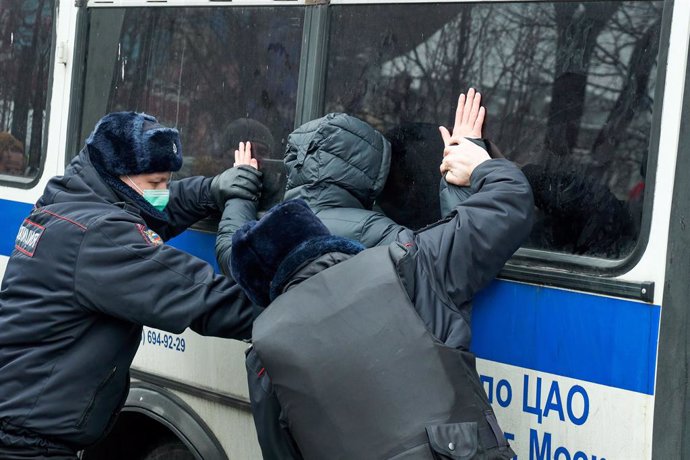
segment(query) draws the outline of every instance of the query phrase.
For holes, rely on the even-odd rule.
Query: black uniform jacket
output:
[[[129,382],[129,368],[141,340],[143,325],[179,333],[189,327],[204,335],[243,339],[249,337],[253,320],[252,305],[234,282],[216,274],[208,263],[163,243],[201,218],[218,211],[209,196],[210,178],[195,177],[172,182],[170,203],[166,209],[167,222],[146,218],[133,203],[127,203],[106,184],[92,165],[85,150],[69,164],[64,176],[52,178],[33,211],[22,224],[4,276],[0,293],[0,446],[22,446],[65,445],[75,449],[94,443],[107,431],[126,398]]]

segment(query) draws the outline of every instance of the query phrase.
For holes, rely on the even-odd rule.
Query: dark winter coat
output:
[[[302,198],[333,234],[356,240],[369,247],[392,242],[400,231],[406,229],[381,213],[371,210],[374,202],[384,186],[390,168],[391,156],[390,144],[383,135],[364,122],[344,113],[332,113],[304,124],[289,135],[284,162],[286,168],[287,182],[284,200]],[[225,274],[229,275],[232,236],[238,228],[248,221],[257,219],[257,201],[234,199],[228,201],[219,228],[216,249],[219,265]]]
[[[366,250],[305,280],[296,289],[287,289],[259,317],[253,327],[253,348],[264,364],[293,436],[303,457],[313,459],[382,459],[431,460],[450,451],[465,458],[510,460],[514,455],[498,425],[487,397],[476,374],[473,357],[467,352],[447,347],[434,338],[415,311],[408,292],[399,280],[399,257],[405,257],[405,249],[393,245]]]
[[[56,450],[75,450],[94,443],[110,428],[126,397],[129,383],[129,368],[139,345],[143,325],[179,333],[189,327],[201,334],[240,339],[249,338],[253,319],[252,305],[234,282],[216,274],[210,264],[163,243],[200,219],[218,210],[209,195],[210,178],[195,177],[172,182],[170,202],[162,216],[151,207],[142,206],[106,184],[90,162],[88,153],[84,150],[68,167],[64,176],[51,179],[37,205],[22,225],[5,273],[0,294],[0,446],[23,446]]]
[[[447,346],[467,351],[468,362],[473,362],[469,347],[471,336],[471,298],[495,277],[504,264],[529,234],[533,217],[533,200],[530,186],[521,171],[508,160],[496,159],[484,162],[474,170],[471,179],[472,196],[456,207],[447,218],[418,232],[406,231],[399,233],[396,244],[407,253],[398,261],[398,270],[402,284],[411,292],[411,299],[417,312],[429,331]],[[269,378],[256,354],[250,349],[247,359],[250,394],[260,442],[265,458],[299,458],[290,437],[285,435],[286,420],[281,420],[280,406],[274,396]],[[324,269],[324,259],[319,258],[314,266],[305,266],[295,275],[305,279],[305,272],[312,274]],[[299,285],[287,283],[297,290]]]
[[[304,200],[332,233],[357,240],[367,247],[371,247],[392,242],[403,228],[381,213],[372,211],[373,203],[384,187],[391,163],[391,145],[380,133],[361,121],[344,113],[332,113],[303,125],[288,136],[288,144],[284,160],[287,176],[285,200],[300,198]]]

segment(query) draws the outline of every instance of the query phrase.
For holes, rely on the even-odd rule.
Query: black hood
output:
[[[383,188],[390,168],[391,154],[390,144],[383,135],[368,124],[352,116],[342,113],[331,113],[323,117],[306,123],[289,135],[284,161],[287,173],[286,200],[301,196],[307,198],[310,205],[325,204],[330,201],[339,202],[333,195],[341,195],[344,191],[356,198],[363,208],[370,209]]]

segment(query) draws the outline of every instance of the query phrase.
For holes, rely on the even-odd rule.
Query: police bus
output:
[[[689,72],[690,2],[683,0],[496,1],[221,0],[0,0],[0,274],[14,248],[17,230],[50,177],[61,174],[99,118],[108,111],[141,110],[180,130],[186,163],[179,176],[216,174],[232,164],[230,153],[239,140],[253,140],[264,175],[263,210],[279,200],[284,182],[281,161],[287,135],[299,124],[329,112],[347,111],[381,130],[393,143],[393,162],[387,185],[377,205],[398,222],[418,229],[438,218],[438,166],[442,150],[437,125],[451,125],[458,94],[473,85],[481,92],[488,112],[484,134],[524,170],[534,190],[537,219],[530,238],[474,304],[473,347],[484,388],[519,459],[542,460],[665,459],[690,457],[689,387],[690,263],[690,135]],[[243,359],[244,343],[145,328],[132,370],[132,387],[124,410],[109,436],[85,454],[85,458],[260,459],[247,398]],[[170,243],[214,264],[214,233],[217,222],[209,218]]]

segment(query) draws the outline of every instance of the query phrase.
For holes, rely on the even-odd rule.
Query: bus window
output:
[[[389,136],[394,148],[390,178],[378,205],[393,218],[415,228],[438,219],[438,168],[442,147],[437,125],[451,126],[458,94],[471,86],[481,91],[488,114],[483,135],[496,143],[503,155],[521,165],[535,192],[538,219],[526,248],[620,260],[632,251],[640,235],[641,209],[650,136],[655,78],[663,1],[584,1],[580,2],[518,2],[417,5],[332,5],[326,84],[326,112],[344,111],[365,119]]]
[[[174,8],[96,8],[89,10],[89,28],[80,139],[82,143],[102,115],[109,112],[133,110],[153,114],[161,123],[179,128],[184,154],[183,170],[176,177],[195,175],[214,175],[233,164],[235,150],[240,141],[250,140],[265,176],[261,207],[265,208],[281,199],[284,186],[282,159],[285,141],[294,124],[304,8],[289,6],[282,7]]]
[[[46,116],[53,21],[55,5],[53,0],[0,0],[0,88],[0,174],[3,180],[12,181],[11,175],[17,178],[33,178],[37,176],[41,163]]]

